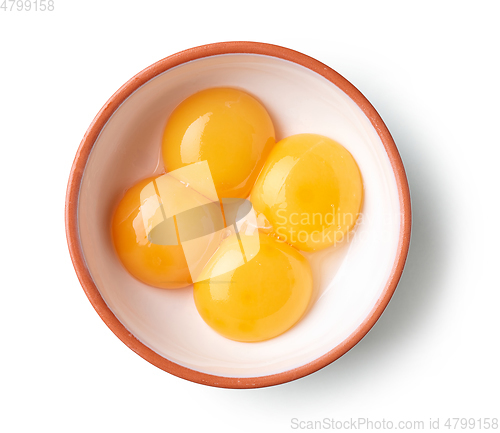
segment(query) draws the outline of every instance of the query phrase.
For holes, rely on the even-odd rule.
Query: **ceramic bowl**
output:
[[[70,253],[77,275],[88,298],[104,322],[126,345],[150,363],[174,375],[197,383],[228,388],[254,388],[284,383],[304,376],[324,367],[344,354],[362,339],[380,316],[394,292],[403,269],[409,246],[411,219],[409,190],[403,165],[391,135],[376,110],[354,86],[332,69],[308,56],[279,46],[250,42],[225,42],[196,47],[170,56],[150,66],[125,83],[109,100],[97,115],[83,138],[72,168],[66,197],[66,230]],[[218,86],[240,88],[257,97],[268,110],[275,125],[277,139],[303,132],[322,134],[342,143],[354,155],[363,176],[365,193],[361,219],[350,242],[339,248],[332,248],[307,256],[312,266],[315,281],[313,301],[308,311],[298,324],[278,338],[258,343],[242,343],[229,340],[217,334],[202,321],[195,308],[191,287],[177,290],[163,290],[147,286],[133,278],[122,266],[114,251],[110,233],[110,221],[114,207],[123,193],[137,181],[163,171],[160,154],[162,132],[169,114],[183,99],[200,90]]]

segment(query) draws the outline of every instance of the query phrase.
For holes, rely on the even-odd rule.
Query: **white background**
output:
[[[441,428],[448,417],[500,417],[499,290],[499,203],[500,35],[498,2],[303,1],[254,1],[243,4],[235,1],[55,1],[54,12],[0,12],[0,100],[1,284],[0,432],[177,432],[181,431],[248,432],[292,432],[292,417],[299,421],[366,417],[372,420],[418,420],[441,419]],[[285,385],[256,390],[226,390],[197,385],[169,375],[144,361],[117,339],[96,314],[80,286],[71,264],[64,234],[64,196],[70,168],[82,136],[100,107],[126,80],[155,61],[188,47],[225,40],[252,40],[282,45],[313,56],[341,73],[365,94],[385,120],[400,150],[411,186],[414,222],[411,249],[405,273],[389,307],[365,339],[341,359],[313,375]]]

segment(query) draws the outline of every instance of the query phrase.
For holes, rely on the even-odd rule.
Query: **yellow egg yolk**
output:
[[[274,146],[252,190],[251,201],[256,211],[264,215],[270,223],[274,231],[279,238],[301,250],[309,252],[320,250],[343,240],[355,224],[361,210],[363,195],[363,187],[361,175],[356,162],[352,156],[343,146],[331,139],[317,134],[298,134],[281,140]]]
[[[137,279],[149,285],[162,288],[171,289],[183,287],[192,283],[190,274],[182,246],[173,239],[163,242],[168,245],[163,245],[151,242],[147,232],[148,226],[148,219],[145,215],[147,206],[151,207],[157,200],[155,190],[155,177],[141,181],[127,191],[115,211],[112,221],[112,235],[116,251],[125,268]],[[176,238],[175,226],[173,232],[172,238]]]
[[[202,274],[204,278],[194,284],[194,298],[197,309],[204,321],[219,334],[230,339],[245,342],[254,342],[266,340],[277,336],[288,330],[299,320],[306,310],[312,294],[312,275],[309,263],[297,250],[271,236],[259,233],[260,248],[257,254],[252,257],[242,257],[241,243],[245,243],[245,235],[241,235],[239,240],[235,234],[225,239],[208,263]],[[221,275],[217,271],[219,267],[232,270]]]
[[[248,196],[258,174],[275,142],[274,128],[268,113],[259,101],[245,92],[230,88],[212,88],[195,93],[178,105],[169,118],[163,135],[162,150],[164,164],[167,172],[204,160],[208,162],[219,198],[231,197],[244,198]]]

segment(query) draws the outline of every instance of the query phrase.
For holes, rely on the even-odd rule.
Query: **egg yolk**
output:
[[[242,257],[241,236],[233,235],[224,240],[203,271],[203,280],[194,284],[194,298],[197,309],[204,321],[218,333],[229,339],[245,342],[263,341],[277,336],[288,330],[299,320],[306,310],[312,294],[312,275],[309,263],[297,250],[271,236],[261,233],[254,236],[259,236],[260,250],[252,257]],[[232,270],[221,275],[217,271],[219,267]]]
[[[171,227],[164,227],[152,242],[150,238],[154,232],[146,233],[150,218],[145,215],[147,208],[153,204],[153,209],[155,211],[154,203],[158,203],[156,192],[155,177],[141,181],[127,191],[115,211],[112,221],[112,235],[116,251],[125,268],[137,279],[149,285],[161,288],[171,289],[183,287],[192,283],[190,274],[182,246],[178,243],[175,226],[172,220],[167,221]],[[158,240],[170,235],[170,239]]]
[[[252,191],[251,200],[255,210],[265,216],[279,238],[301,250],[309,252],[320,250],[345,239],[347,234],[354,226],[361,210],[363,191],[362,178],[356,162],[352,156],[343,146],[331,139],[317,134],[298,134],[279,141],[272,150],[260,174]]]
[[[274,128],[269,115],[260,102],[245,92],[230,88],[212,88],[195,93],[178,105],[169,118],[164,133],[162,143],[162,151],[164,163],[167,172],[194,163],[207,160],[219,198],[231,197],[244,199],[248,196],[258,174],[275,142]]]

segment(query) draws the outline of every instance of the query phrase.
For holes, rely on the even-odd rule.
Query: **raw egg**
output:
[[[320,250],[344,240],[356,223],[361,210],[363,195],[363,184],[359,168],[352,155],[342,145],[331,139],[317,134],[297,134],[279,141],[272,150],[252,190],[251,201],[256,212],[264,215],[270,223],[275,233],[279,238],[301,250],[308,252]]]
[[[157,287],[170,289],[183,287],[188,285],[192,282],[187,262],[181,245],[177,240],[177,234],[174,220],[161,217],[161,201],[157,192],[158,186],[155,178],[149,178],[141,181],[127,191],[115,210],[112,221],[112,235],[116,251],[125,268],[137,279],[149,285]],[[161,219],[165,220],[165,224],[160,227],[158,223]],[[153,230],[157,226],[160,230]]]
[[[233,235],[224,240],[203,271],[201,281],[194,283],[194,298],[197,309],[204,321],[219,334],[230,339],[245,342],[254,342],[266,340],[278,336],[292,327],[304,314],[312,295],[312,275],[309,263],[297,250],[271,236],[256,232],[261,245],[256,254],[246,255],[243,246],[248,241],[245,234]],[[222,274],[217,271],[221,268],[230,270]]]
[[[244,198],[248,196],[258,174],[275,142],[275,134],[273,124],[269,115],[261,103],[250,95],[240,90],[229,88],[211,88],[197,93],[187,98],[177,106],[169,118],[165,128],[162,143],[162,151],[164,163],[167,172],[201,161],[207,161],[212,175],[219,198],[231,197]]]

